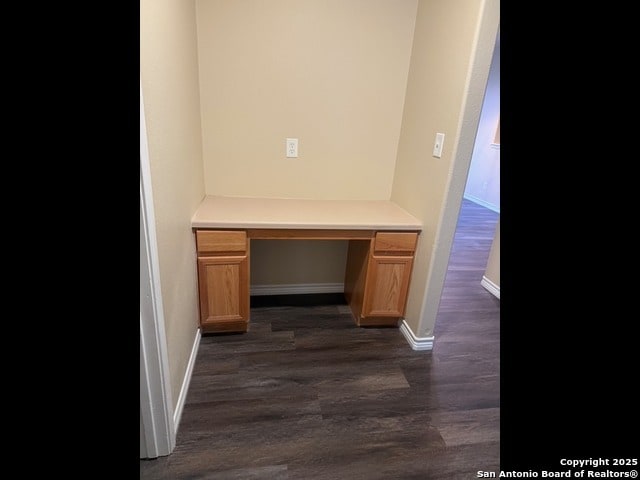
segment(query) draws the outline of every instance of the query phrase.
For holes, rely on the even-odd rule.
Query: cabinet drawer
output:
[[[417,244],[417,233],[413,232],[378,232],[375,237],[374,252],[378,253],[383,252],[414,252]]]
[[[214,231],[198,230],[196,233],[197,253],[215,253],[238,252],[245,252],[247,249],[247,236],[245,231]]]

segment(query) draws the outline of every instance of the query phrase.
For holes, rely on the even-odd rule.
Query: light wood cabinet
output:
[[[372,255],[370,259],[368,276],[362,315],[364,317],[400,317],[404,315],[405,307],[411,272],[413,257],[388,257]]]
[[[419,231],[332,230],[328,229],[309,230],[299,229],[259,229],[235,230],[195,229],[197,252],[200,324],[203,333],[214,332],[248,332],[250,311],[250,283],[249,266],[250,240],[268,238],[349,240],[349,246],[345,276],[345,296],[358,326],[397,326],[399,320],[404,316]]]
[[[364,242],[355,240],[350,242],[345,282],[345,295],[359,326],[397,326],[398,321],[404,316],[418,235],[416,232],[377,232],[372,240]]]
[[[249,245],[245,231],[215,231],[197,230],[196,234],[199,299],[200,315],[200,325],[203,332],[247,332],[248,326],[250,309],[249,304]]]

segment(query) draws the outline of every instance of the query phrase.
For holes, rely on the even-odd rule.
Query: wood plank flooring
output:
[[[414,352],[397,328],[357,328],[345,304],[252,307],[250,332],[243,334],[203,336],[180,425],[175,451],[167,457],[140,461],[140,479],[320,479],[453,479],[476,478],[477,470],[498,471],[500,456],[500,301],[480,285],[499,215],[464,199],[435,330],[435,346],[432,352]]]

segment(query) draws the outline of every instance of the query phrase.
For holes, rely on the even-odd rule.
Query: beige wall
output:
[[[196,0],[197,12],[205,183],[207,194],[322,199],[390,199],[417,4],[417,0]],[[287,246],[274,243],[263,248],[262,257],[252,256],[252,284],[292,284],[304,275],[303,266],[280,265],[265,258],[281,257]],[[312,246],[296,246],[297,251],[304,249],[306,272],[331,271],[326,283],[344,282],[344,245],[338,243],[321,251]],[[287,137],[299,138],[299,158],[285,158],[285,141]],[[318,275],[307,275],[309,284],[319,279]]]
[[[331,284],[342,283],[344,279],[348,245],[347,241],[314,240],[310,241],[270,240],[252,240],[250,256],[251,285],[322,284]]]
[[[435,0],[419,0],[400,139],[391,199],[423,221],[424,228],[419,240],[407,306],[406,321],[418,337],[432,336],[460,203],[473,146],[475,130],[479,117],[499,20],[499,1],[460,0],[446,2]],[[432,153],[435,136],[438,132],[446,134],[441,158],[433,158]],[[479,62],[473,70],[469,64],[473,61]],[[476,78],[469,78],[470,71],[475,71]]]
[[[484,276],[499,288],[500,286],[500,220],[498,217],[498,221],[495,232]]]
[[[160,271],[172,397],[175,404],[180,391],[198,325],[196,272],[194,244],[190,226],[191,217],[204,195],[204,184],[198,77],[195,6],[193,1],[167,0],[160,2],[153,0],[140,0],[140,72],[143,94],[159,255]]]
[[[203,150],[206,192],[210,194],[323,199],[388,199],[390,195],[407,77],[417,0],[196,0],[202,112]],[[285,158],[285,141],[287,137],[299,138],[299,158]]]

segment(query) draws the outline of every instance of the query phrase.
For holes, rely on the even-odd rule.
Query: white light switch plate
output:
[[[442,154],[442,150],[445,136],[443,133],[437,133],[435,139],[433,151],[433,156],[437,158],[440,158]]]

